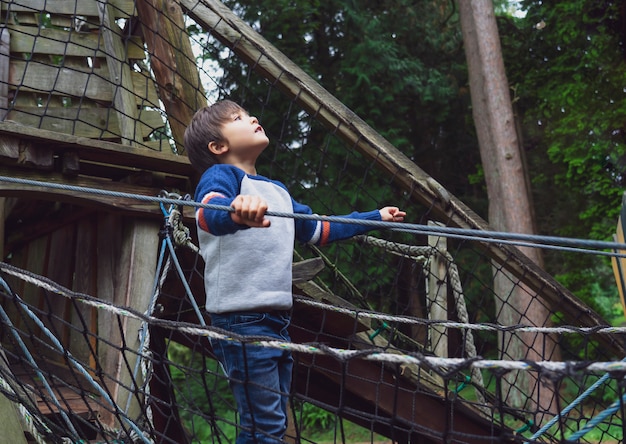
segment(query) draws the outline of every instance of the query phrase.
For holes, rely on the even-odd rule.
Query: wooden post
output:
[[[156,269],[160,223],[153,220],[132,219],[128,221],[118,216],[108,214],[103,216],[99,229],[98,249],[99,253],[98,286],[99,298],[105,298],[118,305],[132,308],[143,313],[148,308],[152,293]],[[111,347],[100,342],[99,357],[105,375],[110,375],[109,388],[117,405],[124,411],[129,406],[127,414],[130,419],[138,417],[141,412],[140,397],[135,397],[131,389],[143,383],[142,375],[132,375],[138,358],[136,352],[140,345],[140,321],[123,316],[119,316],[101,311],[98,323],[100,336],[111,342]],[[113,417],[103,418],[103,422],[112,425]],[[129,351],[121,351],[122,341],[126,347]]]
[[[611,259],[616,283],[620,297],[623,310],[626,316],[626,258],[620,257],[612,257]],[[624,243],[626,238],[625,239],[626,228],[625,230],[626,220],[626,192],[622,197],[622,205],[619,217],[618,218],[616,230],[614,237],[614,242]],[[622,254],[626,254],[626,250],[619,250],[618,253]]]
[[[142,31],[150,56],[150,64],[155,76],[161,99],[167,112],[172,135],[180,152],[182,151],[184,132],[194,113],[200,108],[207,105],[206,100],[188,35],[186,31],[183,14],[179,2],[172,0],[137,0],[136,6],[142,25]]]
[[[436,253],[431,255],[430,264],[430,268],[427,279],[428,281],[427,304],[429,311],[429,319],[434,320],[448,320],[447,291],[447,266],[442,254]],[[441,326],[434,326],[429,329],[430,342],[434,353],[439,357],[448,357],[448,335],[445,327]],[[432,235],[428,237],[428,245],[434,248],[438,252],[445,252],[447,248],[446,239],[438,235]],[[428,226],[442,225],[432,221],[429,221]]]
[[[111,7],[108,2],[98,2],[102,34],[106,51],[106,59],[113,91],[113,103],[117,112],[122,141],[126,145],[132,145],[141,140],[141,133],[139,129],[137,104],[133,89],[130,66],[126,63],[127,57],[121,38],[122,31],[115,22],[110,11]]]
[[[4,121],[8,110],[8,96],[10,53],[10,35],[7,27],[2,26],[0,29],[0,121]]]

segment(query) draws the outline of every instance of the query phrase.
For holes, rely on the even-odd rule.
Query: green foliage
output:
[[[301,405],[302,423],[303,430],[316,430],[314,429],[328,430],[335,420],[335,414],[309,403],[302,403]]]
[[[522,139],[527,157],[528,173],[532,182],[538,232],[580,238],[612,240],[625,183],[626,141],[623,124],[626,119],[626,101],[623,79],[626,68],[623,47],[623,31],[620,27],[620,2],[581,0],[555,3],[527,0],[522,3],[527,16],[523,19],[500,18],[499,26],[507,70],[517,111],[524,123]],[[617,322],[615,304],[617,299],[609,263],[598,257],[545,252],[546,269],[583,300],[608,319]]]
[[[577,289],[577,294],[582,300],[587,301],[591,308],[600,314],[610,323],[614,325],[618,325],[623,321],[624,315],[617,288],[615,284],[611,266],[607,261],[602,261],[593,268],[587,268],[579,270],[575,273],[565,273],[555,276],[566,288],[570,288]]]
[[[230,1],[224,2],[266,38],[381,134],[455,194],[462,196],[468,188],[466,178],[480,161],[475,139],[471,135],[467,118],[469,101],[466,79],[465,58],[456,10],[451,2],[417,2],[409,0],[393,1],[286,0]],[[299,164],[307,166],[293,170],[300,177],[306,177],[305,168],[317,167],[313,156],[309,162],[306,154],[323,147],[326,153],[335,153],[340,157],[346,146],[337,148],[325,138],[326,129],[318,129],[314,123],[304,125],[296,123],[296,115],[288,115],[289,103],[279,94],[267,95],[267,85],[256,79],[233,57],[225,57],[218,48],[210,56],[224,67],[225,73],[220,82],[228,93],[248,101],[253,110],[258,106],[250,97],[267,97],[267,108],[273,112],[262,115],[264,126],[281,136],[272,138],[272,142],[296,147],[304,157]],[[348,196],[354,193],[354,188],[339,191]],[[331,156],[323,167],[336,164]],[[262,88],[260,95],[250,93]],[[324,168],[315,168],[313,172],[321,172]],[[337,165],[345,163],[338,157]]]
[[[526,20],[520,21],[520,33],[529,43],[517,49],[525,52],[522,63],[517,63],[512,78],[524,115],[527,144],[531,145],[532,163],[539,168],[548,161],[559,168],[552,168],[551,183],[558,193],[552,199],[564,199],[581,201],[574,214],[570,214],[570,222],[560,229],[570,234],[606,240],[614,228],[625,182],[623,176],[626,157],[626,142],[623,126],[626,115],[626,105],[623,78],[626,66],[617,27],[620,2],[578,0],[553,4],[531,1],[524,2],[527,12]]]
[[[235,421],[234,400],[226,378],[218,376],[220,371],[217,361],[202,356],[186,347],[171,341],[168,346],[168,359],[177,365],[171,365],[170,370],[182,421],[185,427],[194,438],[194,442],[214,442],[211,438],[219,434],[225,442],[235,442],[237,431],[234,425]],[[196,415],[198,411],[203,412],[203,416]],[[213,418],[211,422],[207,421],[206,417]],[[207,393],[207,387],[211,387],[210,393]]]

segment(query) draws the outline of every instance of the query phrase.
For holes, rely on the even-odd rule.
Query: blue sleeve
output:
[[[360,234],[364,234],[373,229],[371,226],[349,223],[318,221],[306,219],[296,219],[296,237],[299,241],[322,246],[335,241],[346,239]],[[380,210],[374,210],[366,213],[354,212],[341,217],[357,220],[364,220],[381,221]],[[313,214],[312,210],[307,206],[293,201],[294,214]]]
[[[239,193],[241,181],[244,173],[240,170],[226,165],[218,164],[208,169],[202,176],[196,189],[195,200],[200,203],[224,206],[230,206],[232,202]],[[248,226],[237,224],[231,218],[230,212],[222,210],[217,210],[205,208],[198,208],[196,211],[196,218],[199,228],[214,235],[221,235],[234,233],[238,230],[250,228]]]

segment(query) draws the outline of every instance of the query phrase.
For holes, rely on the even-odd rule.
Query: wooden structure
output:
[[[435,215],[457,227],[487,228],[486,224],[270,45],[218,1],[114,0],[103,2],[92,0],[16,0],[1,2],[4,21],[0,30],[0,169],[0,176],[25,179],[19,183],[0,180],[0,240],[4,259],[21,268],[45,276],[68,288],[143,312],[148,305],[155,276],[158,235],[163,217],[157,205],[109,195],[79,193],[72,189],[41,187],[32,180],[155,197],[163,188],[183,194],[193,192],[194,174],[186,157],[181,155],[183,131],[193,112],[206,103],[188,39],[181,37],[183,10],[284,91],[350,143],[395,178],[417,202],[428,202]],[[436,380],[422,382],[424,391],[415,391],[417,380],[408,376],[403,383],[401,400],[391,388],[394,372],[381,364],[363,363],[353,365],[354,372],[348,381],[350,403],[364,403],[393,417],[398,401],[422,407],[401,420],[407,423],[425,421],[435,430],[444,431],[448,417],[453,414],[460,431],[488,439],[495,429],[478,411],[466,407],[454,412],[446,411],[445,390]],[[124,356],[111,346],[122,341],[109,313],[85,308],[81,319],[87,319],[91,343],[75,335],[62,323],[51,327],[60,332],[62,345],[83,361],[96,360],[107,364],[102,371],[118,383],[106,388],[119,406],[130,403],[128,364],[133,365],[136,355]],[[491,256],[535,290],[586,325],[596,325],[600,319],[518,252],[504,248],[486,248]],[[335,397],[338,378],[337,363],[328,357],[311,361],[303,360],[298,370],[319,382],[317,391],[307,394],[324,399]],[[294,285],[303,296],[344,303],[305,280]],[[42,292],[17,282],[14,289],[31,305],[44,307]],[[128,349],[137,348],[138,323],[129,320],[123,327]],[[307,308],[295,307],[295,324],[305,325],[317,319]],[[45,308],[63,317],[69,302],[61,299],[58,304]],[[388,383],[379,398],[369,396],[380,382]],[[302,328],[293,339],[304,343],[312,340]],[[437,436],[417,433],[422,443],[438,442]],[[150,70],[146,69],[144,47],[150,55]],[[606,336],[606,347],[622,348]],[[103,421],[114,427],[113,420],[101,412]],[[361,324],[359,334],[366,334],[370,326]],[[388,425],[380,427],[380,433],[390,433]],[[328,331],[336,338],[342,332]]]
[[[183,129],[170,121],[188,122],[191,110],[172,115],[167,121],[160,110],[158,80],[177,83],[165,73],[155,81],[145,65],[144,41],[157,46],[164,46],[149,38],[152,25],[134,34],[117,26],[121,19],[130,26],[137,15],[134,1],[122,0],[109,2],[85,1],[53,1],[2,2],[0,65],[3,119],[0,123],[0,175],[116,192],[155,196],[163,189],[189,192],[192,173],[187,157],[174,154],[168,138],[155,136],[170,123],[175,141],[181,141]],[[72,290],[97,296],[114,303],[144,311],[152,294],[159,232],[163,217],[157,205],[142,204],[136,200],[93,195],[30,185],[3,182],[0,186],[3,256],[17,266],[45,276]],[[104,372],[117,382],[106,388],[118,405],[127,405],[131,394],[122,387],[132,387],[126,359],[132,366],[137,357],[131,353],[125,356],[107,343],[120,344],[122,340],[110,314],[84,308],[91,339],[87,342],[62,324],[47,326],[59,331],[63,346],[82,362],[94,362],[96,357],[90,355],[96,350]],[[30,305],[44,306],[42,291],[17,283],[15,289]],[[130,320],[122,327],[130,350],[138,348],[138,323]],[[69,302],[61,298],[50,308],[62,319]],[[113,427],[113,419],[100,411],[101,420]],[[15,316],[16,328],[25,328],[20,317]],[[131,403],[129,415],[135,414]]]

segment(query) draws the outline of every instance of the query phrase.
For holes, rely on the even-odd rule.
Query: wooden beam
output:
[[[112,210],[121,214],[132,215],[136,217],[142,217],[163,219],[163,215],[158,203],[143,201],[128,197],[119,197],[102,194],[95,194],[70,190],[58,189],[35,185],[26,185],[19,183],[4,182],[0,179],[0,197],[16,197],[24,199],[49,200],[80,205],[90,208]],[[98,179],[88,178],[80,176],[72,178],[55,173],[42,174],[34,172],[21,172],[20,176],[25,179],[50,183],[68,185],[106,191],[134,194],[142,196],[157,197],[161,190],[157,188],[141,187],[124,183]],[[185,224],[195,224],[193,207],[185,206],[184,211]],[[15,176],[15,170],[0,167],[0,176]]]
[[[177,1],[171,0],[137,0],[137,5],[138,14],[141,20],[143,36],[150,55],[150,64],[155,76],[161,99],[167,112],[173,137],[180,152],[183,152],[183,138],[184,132],[194,113],[199,109],[207,104],[188,34],[187,33],[181,8]]]
[[[622,257],[611,257],[613,271],[623,311],[626,316],[626,258]],[[614,241],[617,242],[622,243],[626,242],[626,193],[624,193],[622,197],[622,204],[616,227],[616,232],[614,235]],[[623,255],[626,254],[626,250],[620,250],[616,252]]]
[[[439,235],[430,235],[428,238],[428,245],[438,252],[432,255],[429,262],[429,272],[427,276],[428,289],[427,294],[427,305],[429,313],[429,319],[435,321],[448,320],[448,295],[447,264],[443,255],[443,252],[447,251],[447,244],[446,239]],[[429,330],[430,346],[436,356],[446,358],[448,357],[448,329],[442,325],[437,326],[431,326]],[[428,226],[441,226],[441,224],[429,220]]]
[[[160,172],[187,177],[194,173],[187,157],[176,155],[170,152],[159,152],[140,147],[136,148],[115,143],[64,134],[57,132],[29,127],[11,122],[0,122],[0,144],[10,139],[17,140],[19,144],[27,141],[38,147],[40,146],[56,152],[76,151],[81,159],[113,165],[134,166],[140,166],[146,170]]]

